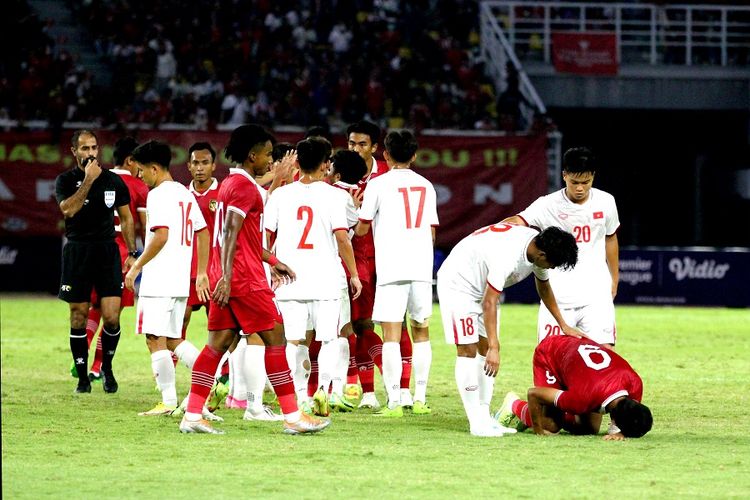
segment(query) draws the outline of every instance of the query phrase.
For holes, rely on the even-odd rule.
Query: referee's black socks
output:
[[[89,384],[88,373],[88,344],[86,330],[85,328],[70,328],[70,347],[79,381],[80,384],[87,385]]]
[[[112,374],[112,363],[120,338],[120,326],[116,324],[116,327],[111,329],[104,327],[102,329],[102,333],[101,337],[102,343],[102,371],[106,374]]]

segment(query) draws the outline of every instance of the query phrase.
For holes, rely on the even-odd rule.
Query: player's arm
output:
[[[165,245],[169,236],[169,229],[166,227],[158,227],[153,229],[153,236],[144,249],[143,253],[140,256],[134,263],[127,273],[125,279],[125,285],[129,290],[134,290],[134,284],[135,280],[140,273],[143,267],[159,253]]]
[[[284,184],[293,182],[293,170],[296,165],[297,158],[297,154],[295,150],[291,150],[287,152],[273,171],[273,177],[268,190],[269,196],[277,188]]]
[[[227,304],[230,297],[234,258],[236,251],[237,238],[240,230],[244,222],[244,217],[233,210],[227,210],[223,232],[224,243],[221,249],[220,261],[221,263],[222,276],[218,281],[212,295],[213,301],[222,308]]]
[[[117,206],[117,211],[119,218],[121,232],[129,253],[137,251],[136,250],[134,227],[134,222],[128,205]],[[127,272],[134,264],[135,260],[131,253],[124,263],[123,272]]]
[[[605,237],[605,252],[607,264],[612,280],[611,292],[613,300],[616,296],[619,282],[619,244],[616,232]]]
[[[209,283],[206,271],[208,263],[210,241],[207,227],[205,227],[195,233],[197,237],[197,255],[198,259],[197,263],[196,280],[195,285],[198,298],[203,302],[207,302],[210,298],[209,287]]]
[[[541,280],[535,276],[535,283],[538,294],[544,304],[557,322],[564,334],[580,338],[585,335],[576,328],[568,325],[563,318],[558,306],[551,286],[548,280]]]
[[[436,228],[435,226],[431,226],[431,233],[433,246],[434,246],[436,238]]]
[[[354,232],[356,236],[363,236],[369,232],[371,224],[371,221],[365,221],[360,219],[355,227]]]
[[[145,242],[146,229],[147,219],[147,213],[144,207],[144,210],[139,209],[137,210],[139,225],[140,223],[139,230],[139,235],[141,238],[141,242]]]
[[[501,292],[497,290],[488,283],[482,301],[482,311],[486,334],[487,334],[488,348],[484,369],[486,375],[494,377],[499,371],[500,364],[498,324],[497,321],[497,308],[500,300]]]
[[[272,272],[276,274],[281,283],[290,283],[296,279],[296,275],[292,269],[282,262],[273,254],[264,248],[262,251],[262,260],[267,263],[268,263],[271,268]]]
[[[528,390],[528,408],[531,418],[534,432],[538,435],[552,435],[556,433],[558,428],[557,423],[548,414],[544,408],[554,407],[554,402],[557,395],[561,390],[547,387],[533,387]]]
[[[97,159],[88,162],[84,170],[85,176],[80,186],[74,194],[60,202],[59,206],[65,218],[70,218],[80,211],[83,206],[94,181],[98,178],[102,171]]]
[[[353,253],[353,249],[346,230],[345,229],[341,229],[334,232],[338,247],[338,251],[348,270],[350,275],[350,286],[353,300],[358,298],[362,289],[362,285],[358,276],[358,272]]]
[[[513,215],[502,220],[501,222],[506,223],[524,226],[529,226],[526,222],[521,216],[517,215]]]

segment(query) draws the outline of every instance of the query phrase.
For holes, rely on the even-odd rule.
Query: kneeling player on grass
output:
[[[162,401],[141,416],[168,415],[178,406],[175,382],[175,369],[172,359],[172,352],[191,369],[198,354],[196,347],[181,338],[183,317],[189,293],[192,246],[197,235],[198,257],[196,283],[197,294],[204,299],[208,297],[208,279],[206,273],[209,240],[205,221],[191,193],[183,186],[172,179],[169,169],[171,151],[167,144],[151,141],[136,148],[132,156],[145,182],[151,189],[146,203],[148,231],[144,251],[125,276],[125,286],[131,291],[139,273],[143,270],[138,303],[136,332],[146,335],[147,345],[151,354],[153,372],[162,395]]]
[[[548,269],[557,267],[570,268],[575,266],[577,259],[577,249],[574,237],[558,228],[551,227],[540,233],[530,228],[501,223],[477,230],[459,242],[437,272],[437,288],[446,341],[456,345],[457,352],[455,378],[469,422],[471,435],[483,437],[497,437],[516,431],[499,425],[490,417],[489,408],[500,363],[498,324],[499,301],[502,291],[534,273],[537,291],[565,334],[580,335],[578,331],[568,326],[563,319],[548,281]]]
[[[644,435],[651,429],[653,420],[649,408],[640,403],[643,391],[642,380],[629,364],[618,354],[606,347],[588,339],[565,336],[551,336],[544,339],[536,348],[533,361],[535,387],[528,390],[528,404],[513,393],[506,395],[503,405],[496,416],[502,425],[515,426],[519,431],[531,426],[535,433],[541,435],[557,434],[562,428],[573,434],[598,434],[603,414],[608,412],[620,431],[603,436],[605,440],[622,440],[628,437],[636,438]]]

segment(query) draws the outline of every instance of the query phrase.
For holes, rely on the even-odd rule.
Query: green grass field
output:
[[[607,443],[599,437],[538,437],[528,432],[498,439],[471,438],[453,379],[454,348],[444,343],[436,315],[434,319],[433,361],[428,398],[434,414],[387,422],[362,413],[333,416],[333,426],[318,436],[286,436],[278,424],[243,422],[240,411],[222,409],[224,436],[180,435],[176,418],[138,418],[136,414],[158,402],[144,340],[133,335],[134,309],[124,311],[122,321],[124,335],[114,364],[121,390],[115,395],[104,394],[99,383],[90,395],[73,395],[75,381],[69,374],[67,305],[53,298],[0,296],[2,367],[2,493],[4,498],[270,498],[362,497],[367,498],[581,498],[610,497],[621,498],[750,497],[750,310],[656,307],[618,307],[618,349],[644,379],[644,402],[654,411],[654,428],[645,438]],[[506,305],[502,311],[501,362],[493,409],[509,389],[524,393],[531,381],[531,358],[535,342],[536,306]],[[205,316],[196,314],[188,337],[200,348],[205,342]],[[188,390],[189,375],[181,365],[178,369],[178,394]]]

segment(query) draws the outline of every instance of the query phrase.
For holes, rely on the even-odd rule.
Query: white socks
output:
[[[490,417],[490,406],[493,395],[495,381],[496,377],[487,376],[484,372],[484,365],[487,357],[477,354],[476,358],[476,365],[478,377],[479,393],[479,400],[482,412],[487,414],[485,415]]]
[[[392,342],[383,342],[382,351],[382,365],[383,363],[382,376],[383,380],[388,396],[388,407],[392,409],[400,405],[400,382],[402,371],[402,363],[400,346],[400,342]],[[413,368],[415,372],[415,380],[416,378],[416,347],[413,351]]]
[[[247,394],[247,409],[257,414],[262,411],[263,393],[266,383],[265,354],[265,347],[260,345],[247,345],[244,351],[244,361],[243,365]]]
[[[178,360],[182,362],[189,370],[191,370],[199,354],[198,350],[190,341],[184,340],[175,348],[174,353]]]
[[[430,340],[423,342],[414,342],[412,348],[412,366],[415,383],[414,396],[414,401],[426,402],[426,392],[432,358],[432,354]]]
[[[246,339],[243,335],[240,339],[235,349],[229,356],[229,369],[231,381],[230,388],[230,394],[233,399],[237,400],[244,401],[247,396],[247,390],[244,370],[245,352],[247,345]]]
[[[291,343],[287,343],[286,352],[287,362],[289,366],[293,381],[298,404],[308,401],[307,388],[307,384],[310,373],[310,365],[309,350],[307,346],[301,344],[297,345]]]
[[[322,342],[318,358],[318,362],[319,378],[318,387],[323,389],[327,395],[333,376],[339,362],[340,350],[340,345],[336,339],[330,341]]]
[[[177,400],[175,380],[175,370],[170,351],[165,349],[151,353],[152,368],[158,387],[162,394],[162,402],[166,405],[172,407],[177,407]]]
[[[332,382],[332,393],[343,396],[344,387],[348,371],[350,351],[348,338],[344,337],[338,337],[335,342],[339,344],[338,356]]]
[[[455,379],[462,402],[471,428],[479,424],[481,411],[480,406],[480,393],[478,377],[478,373],[476,367],[476,358],[470,358],[458,356],[456,359],[455,370]]]

